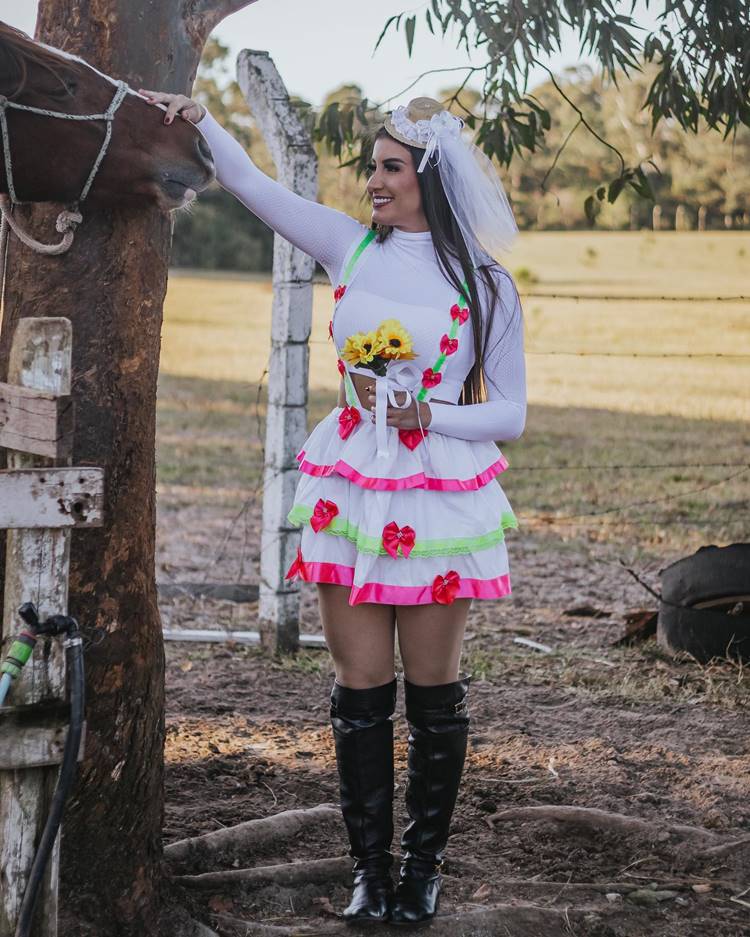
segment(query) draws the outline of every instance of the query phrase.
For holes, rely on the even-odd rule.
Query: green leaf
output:
[[[593,196],[588,196],[584,203],[584,209],[587,220],[592,227],[595,222],[597,211],[595,200]]]
[[[609,203],[614,203],[624,187],[626,179],[623,175],[611,181],[608,188],[607,197]]]
[[[408,55],[410,58],[412,54],[416,22],[416,15],[413,15],[405,20],[405,27]]]
[[[373,52],[377,50],[381,42],[385,36],[391,24],[395,22],[395,27],[397,31],[400,25],[400,21],[404,14],[392,15],[386,22],[375,45]]]

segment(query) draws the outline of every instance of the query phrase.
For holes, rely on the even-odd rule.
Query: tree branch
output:
[[[235,12],[257,1],[255,0],[201,0],[195,5],[194,12],[199,15],[209,15],[218,22]]]

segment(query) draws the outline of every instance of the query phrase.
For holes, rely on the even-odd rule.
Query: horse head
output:
[[[4,106],[11,160],[13,185],[18,202],[78,202],[91,170],[100,155],[107,128],[106,120],[65,119],[14,108],[16,104],[75,117],[104,114],[113,102],[118,106],[111,124],[112,136],[88,194],[88,202],[111,203],[132,200],[155,200],[162,209],[171,210],[186,205],[215,177],[210,149],[200,133],[190,122],[178,120],[165,127],[160,112],[133,90],[124,87],[121,103],[115,100],[119,84],[78,57],[37,42],[0,21],[0,106]],[[0,146],[0,193],[8,193],[8,177],[4,148]]]

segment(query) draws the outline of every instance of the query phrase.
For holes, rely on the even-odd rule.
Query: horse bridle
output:
[[[115,95],[105,113],[81,115],[55,111],[19,104],[0,94],[0,126],[6,170],[6,178],[9,196],[13,204],[19,204],[14,188],[12,171],[9,134],[7,122],[6,110],[10,108],[53,118],[80,121],[105,120],[107,125],[104,139],[92,168],[87,178],[80,195],[75,204],[78,205],[85,200],[106,153],[111,139],[113,122],[116,114],[129,89],[125,82],[117,81]]]
[[[40,252],[48,254],[59,254],[67,250],[72,242],[75,226],[83,219],[78,208],[88,195],[95,178],[109,147],[115,115],[130,89],[124,81],[117,81],[115,93],[105,113],[78,115],[20,104],[0,94],[0,132],[2,140],[8,196],[0,195],[0,211],[3,217],[2,229],[7,223],[24,243]],[[45,245],[29,237],[11,218],[10,206],[20,204],[16,194],[13,178],[9,131],[6,112],[8,108],[32,113],[42,116],[75,121],[91,121],[102,120],[106,122],[106,132],[99,151],[78,198],[73,205],[73,209],[61,212],[57,219],[56,228],[65,238],[57,245]]]

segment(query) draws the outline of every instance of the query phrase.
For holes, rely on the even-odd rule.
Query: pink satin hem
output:
[[[396,605],[412,605],[437,604],[433,597],[432,584],[424,586],[400,586],[378,583],[367,583],[360,587],[353,585],[354,569],[340,564],[320,562],[303,562],[300,565],[298,574],[302,581],[347,586],[351,586],[349,605],[354,606],[365,603]],[[493,579],[485,580],[462,578],[455,598],[497,599],[511,594],[510,575],[506,573]]]
[[[304,449],[297,457],[300,472],[315,477],[327,477],[335,473],[340,475],[360,487],[370,490],[382,490],[395,491],[416,488],[441,491],[471,491],[483,487],[508,468],[508,462],[503,456],[482,472],[472,478],[466,479],[451,479],[428,477],[423,472],[400,478],[367,477],[340,459],[335,465],[317,465],[306,460]]]

